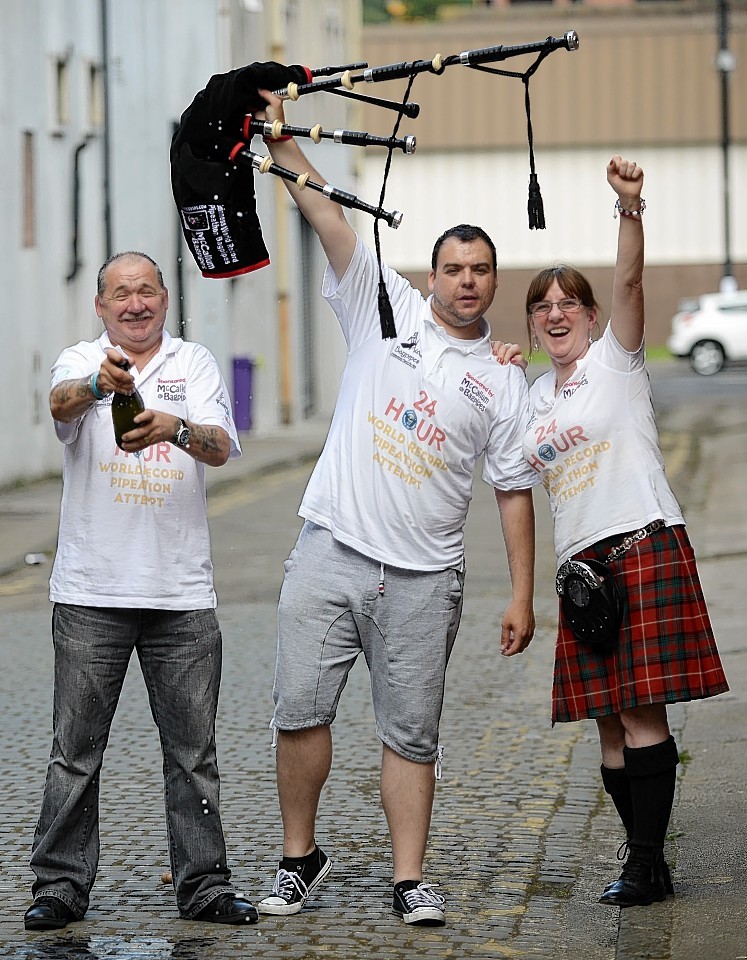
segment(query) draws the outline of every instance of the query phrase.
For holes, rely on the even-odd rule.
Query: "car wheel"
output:
[[[723,368],[725,360],[724,350],[720,344],[712,340],[698,342],[690,351],[690,363],[693,370],[700,375],[709,376],[717,373]]]

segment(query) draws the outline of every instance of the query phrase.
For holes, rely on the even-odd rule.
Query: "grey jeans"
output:
[[[41,809],[32,849],[31,867],[37,878],[32,888],[35,897],[54,896],[65,902],[79,919],[85,914],[98,867],[99,851],[99,776],[109,732],[133,649],[137,651],[163,753],[164,792],[171,866],[179,913],[186,918],[194,916],[219,894],[232,891],[219,806],[219,779],[215,743],[215,723],[221,672],[222,639],[214,609],[183,611],[86,607],[56,604],[53,611],[54,673],[53,740]]]

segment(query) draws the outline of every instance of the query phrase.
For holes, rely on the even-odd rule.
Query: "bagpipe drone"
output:
[[[172,189],[187,245],[204,278],[233,278],[270,264],[256,210],[253,172],[268,173],[321,193],[331,201],[372,215],[377,256],[380,261],[379,219],[396,229],[402,221],[402,212],[384,210],[386,183],[395,149],[412,156],[416,148],[415,136],[397,137],[402,117],[417,118],[420,106],[409,99],[415,78],[423,71],[441,75],[447,67],[457,65],[520,79],[524,82],[530,166],[528,211],[530,229],[545,228],[543,205],[535,170],[528,82],[544,59],[555,50],[578,50],[579,42],[576,31],[567,31],[563,37],[510,46],[494,46],[448,56],[369,68],[366,63],[310,69],[300,65],[286,66],[272,61],[254,63],[227,73],[214,75],[183,113],[171,142],[170,155]],[[384,147],[387,152],[379,204],[368,204],[352,194],[327,184],[320,184],[274,163],[270,157],[254,153],[248,145],[255,133],[268,138],[298,136],[355,146]],[[364,132],[342,130],[324,131],[320,124],[309,128],[253,119],[253,114],[267,106],[258,89],[271,89],[279,96],[293,100],[312,93],[323,92],[363,101],[398,112],[390,137],[376,137]],[[401,102],[363,95],[353,88],[361,82],[372,83],[407,78],[408,84]],[[395,337],[394,322],[380,269],[379,300],[383,337]],[[537,56],[525,72],[496,69],[485,65],[528,54]]]

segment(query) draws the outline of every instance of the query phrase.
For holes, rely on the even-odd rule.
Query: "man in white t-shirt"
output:
[[[461,616],[464,569],[463,532],[477,460],[484,455],[483,478],[495,488],[512,581],[512,597],[502,621],[501,652],[508,657],[524,650],[533,636],[534,519],[531,489],[536,480],[522,458],[521,443],[528,415],[528,391],[522,369],[493,359],[485,313],[493,299],[497,283],[494,245],[482,229],[464,224],[444,233],[435,246],[427,301],[392,269],[382,267],[397,331],[396,339],[382,339],[379,315],[379,267],[375,256],[353,231],[339,207],[317,191],[300,190],[294,182],[285,186],[319,237],[329,262],[322,290],[337,316],[348,346],[348,359],[327,441],[299,508],[305,524],[286,566],[279,607],[278,647],[274,689],[278,792],[283,825],[283,854],[271,894],[257,905],[260,913],[282,916],[297,913],[331,868],[331,861],[315,842],[316,813],[332,760],[331,724],[350,669],[362,650],[369,666],[377,734],[382,742],[381,794],[393,848],[393,911],[407,923],[436,926],[445,923],[445,901],[422,876],[440,754],[438,735],[446,670]],[[292,139],[267,140],[275,162],[323,183]],[[281,100],[262,90],[267,102],[266,119],[284,119]]]
[[[137,651],[164,753],[164,789],[172,875],[179,915],[186,919],[235,924],[257,922],[256,907],[232,890],[219,807],[219,777],[216,759],[215,727],[221,668],[221,635],[217,617],[206,506],[204,467],[221,465],[241,453],[224,382],[215,359],[205,347],[173,338],[164,330],[169,298],[159,266],[145,253],[126,252],[112,257],[100,268],[95,306],[106,330],[97,341],[79,343],[64,350],[53,367],[50,406],[58,437],[64,445],[63,488],[57,553],[50,582],[55,657],[54,738],[31,860],[34,902],[24,916],[26,930],[59,929],[85,916],[97,870],[99,853],[98,804],[100,772],[109,732],[132,651]],[[131,395],[137,389],[146,406],[117,446],[111,411],[113,392]]]

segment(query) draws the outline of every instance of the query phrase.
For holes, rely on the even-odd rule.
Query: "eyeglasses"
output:
[[[529,309],[529,314],[533,317],[545,317],[549,315],[553,306],[557,306],[563,314],[571,314],[577,312],[583,305],[581,301],[576,298],[565,298],[558,301],[542,301],[532,304]]]

